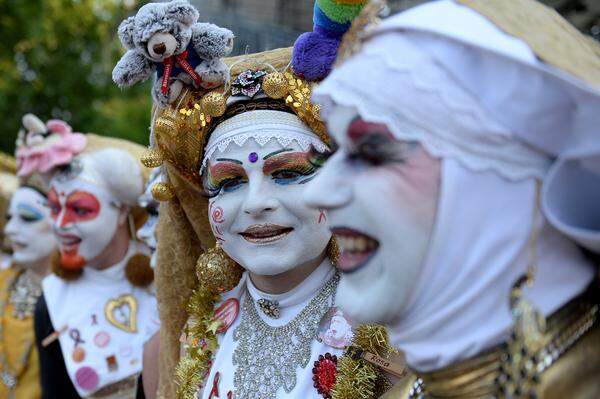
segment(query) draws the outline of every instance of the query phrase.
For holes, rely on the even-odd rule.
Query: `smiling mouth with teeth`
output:
[[[239,234],[247,241],[254,244],[268,244],[280,240],[289,234],[294,228],[270,224],[262,224],[260,225],[253,225],[249,227],[243,232]]]
[[[339,270],[345,273],[351,273],[356,271],[363,267],[375,254],[379,247],[379,242],[373,238],[350,228],[333,228],[331,232],[335,235],[340,251],[340,255],[336,265]]]
[[[80,244],[82,240],[81,238],[74,235],[62,235],[58,234],[58,240],[60,244],[61,248],[64,252],[76,252],[79,244]]]

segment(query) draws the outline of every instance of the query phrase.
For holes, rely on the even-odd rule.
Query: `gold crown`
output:
[[[184,90],[175,103],[171,106],[155,110],[153,122],[154,146],[141,157],[142,163],[148,167],[157,167],[167,162],[193,184],[201,186],[199,173],[205,146],[214,127],[222,121],[225,114],[235,108],[241,111],[255,109],[259,106],[257,102],[251,101],[227,105],[227,99],[237,93],[232,93],[232,88],[223,87],[210,91]],[[268,65],[273,71],[265,74],[261,81],[262,91],[270,101],[277,101],[280,108],[293,112],[314,132],[326,143],[329,141],[324,124],[319,115],[320,107],[310,101],[313,84],[302,79],[287,70],[291,56],[291,47],[261,53],[224,59],[231,69],[230,74],[232,82],[241,74],[249,70],[255,72],[261,70],[260,66]],[[170,196],[161,196],[164,200]]]

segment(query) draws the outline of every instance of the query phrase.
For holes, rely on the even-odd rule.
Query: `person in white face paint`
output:
[[[16,190],[19,184],[16,174],[16,164],[14,158],[11,157],[5,154],[0,153],[0,214],[5,216],[10,204],[10,199]],[[12,258],[11,254],[12,250],[8,239],[4,234],[4,228],[6,221],[3,217],[0,221],[0,270],[6,269],[11,266]]]
[[[35,176],[23,181],[11,197],[9,206],[6,212],[6,223],[3,230],[12,248],[11,267],[0,272],[0,320],[3,326],[0,333],[2,344],[0,348],[0,368],[3,376],[0,385],[0,398],[39,398],[41,394],[39,378],[38,356],[34,346],[34,338],[33,317],[35,305],[41,293],[41,280],[49,273],[51,257],[56,250],[56,241],[52,232],[45,188]]]
[[[329,129],[339,148],[305,192],[304,201],[316,209],[326,209],[341,251],[338,267],[343,272],[337,297],[342,309],[359,322],[383,322],[389,326],[393,346],[403,351],[417,378],[398,386],[389,397],[487,398],[491,397],[590,398],[600,396],[600,339],[597,264],[599,250],[600,142],[596,131],[600,123],[600,63],[592,44],[554,12],[534,1],[477,2],[441,0],[390,17],[363,34],[352,36],[365,39],[359,52],[347,58],[315,91],[314,100],[321,102]],[[357,49],[361,44],[354,41],[345,48]]]
[[[154,185],[163,181],[162,173],[158,167],[152,171],[144,192],[138,199],[138,204],[140,207],[145,209],[148,216],[144,224],[137,231],[137,238],[149,248],[152,254],[150,266],[154,268],[156,267],[156,257],[157,259],[156,248],[157,243],[156,234],[156,230],[158,219],[159,202],[153,198],[152,192],[152,188]]]
[[[308,101],[311,83],[294,74],[303,58],[301,51],[290,63],[290,51],[282,49],[226,61],[230,66],[231,84],[209,93],[185,90],[175,106],[155,109],[151,141],[153,147],[144,159],[147,165],[163,164],[167,180],[153,187],[154,195],[167,201],[161,208],[158,229],[157,291],[161,296],[161,362],[159,396],[185,398],[329,398],[333,394],[338,362],[353,338],[350,324],[342,334],[330,330],[339,325],[327,319],[343,313],[336,309],[335,294],[339,277],[331,262],[336,253],[324,212],[306,207],[300,199],[313,178],[328,147],[324,128],[316,113],[317,107]],[[373,371],[368,384],[374,395],[384,377]],[[337,339],[318,339],[319,325],[325,326],[324,336]],[[179,360],[180,348],[186,354]],[[173,384],[173,369],[178,380]]]
[[[143,172],[135,157],[141,153],[141,148],[125,141],[75,133],[63,121],[63,135],[54,134],[55,125],[38,123],[40,131],[44,126],[49,131],[42,134],[43,140],[32,140],[30,136],[40,133],[30,131],[24,141],[27,148],[21,151],[20,166],[39,172],[44,168],[49,187],[47,204],[53,231],[58,241],[59,253],[52,265],[53,273],[43,280],[43,294],[36,306],[35,315],[36,342],[40,358],[42,398],[116,397],[133,398],[142,389],[138,381],[141,371],[143,345],[158,329],[155,297],[151,288],[152,272],[149,266],[149,258],[134,238],[138,196],[142,193],[144,181]],[[44,150],[55,151],[67,147],[67,142],[83,141],[84,145],[71,150],[59,157],[44,156]]]

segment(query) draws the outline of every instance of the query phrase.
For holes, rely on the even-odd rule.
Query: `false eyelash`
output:
[[[331,151],[321,152],[317,151],[313,146],[311,146],[307,155],[307,159],[310,164],[317,169],[322,167],[325,163],[337,150],[337,146]]]
[[[349,153],[348,158],[352,160],[364,161],[374,166],[378,166],[383,164],[392,162],[399,163],[405,162],[406,151],[417,143],[411,142],[399,142],[380,134],[369,134],[364,136],[357,142],[353,151]]]
[[[221,181],[215,186],[209,183],[204,186],[203,195],[206,198],[214,198],[222,192],[224,186],[228,183],[238,181],[244,182],[244,179],[240,177],[233,178],[228,178]]]

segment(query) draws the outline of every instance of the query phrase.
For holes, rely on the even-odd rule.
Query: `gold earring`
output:
[[[340,257],[340,251],[339,246],[337,240],[334,235],[332,236],[328,244],[326,249],[326,253],[331,262],[335,267]]]
[[[243,272],[242,268],[228,256],[219,244],[216,244],[215,247],[210,249],[201,255],[198,259],[196,267],[196,273],[201,285],[209,289],[212,293],[219,294],[231,290],[238,284]]]

